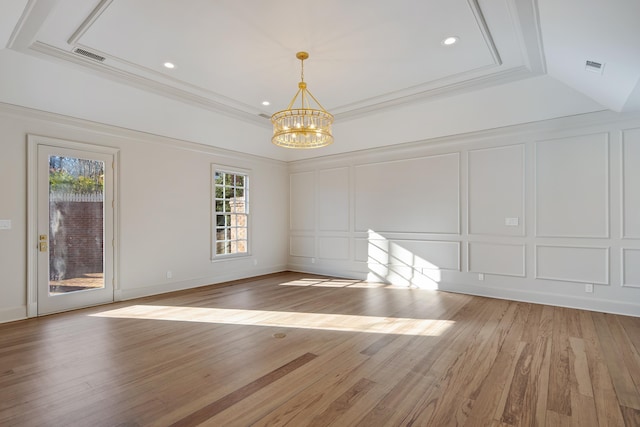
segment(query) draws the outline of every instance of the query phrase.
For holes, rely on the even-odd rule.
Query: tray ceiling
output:
[[[305,78],[313,94],[339,120],[448,93],[544,73],[537,22],[530,3],[505,0],[416,0],[378,1],[364,0],[311,2],[295,0],[264,1],[260,0],[193,0],[180,2],[168,0],[62,0],[55,2],[32,1],[12,42],[14,48],[74,63],[137,86],[202,106],[268,125],[267,117],[286,106],[297,89],[301,65],[295,57],[296,51],[307,50],[311,58],[305,62]],[[77,49],[103,57],[101,62],[76,53]],[[448,36],[458,37],[458,43],[446,47],[442,42]],[[175,63],[172,71],[162,66],[166,62]]]

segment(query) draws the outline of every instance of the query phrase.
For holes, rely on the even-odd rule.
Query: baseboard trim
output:
[[[27,318],[27,309],[26,304],[22,306],[12,307],[0,309],[0,323],[4,323],[16,321],[23,320]]]
[[[532,292],[528,291],[509,290],[501,288],[494,288],[483,286],[471,286],[462,284],[446,283],[441,283],[438,290],[449,292],[507,300],[569,308],[637,317],[640,317],[640,305],[603,299],[597,299],[574,296]]]
[[[205,286],[218,284],[241,279],[246,279],[263,275],[287,271],[286,265],[257,269],[252,269],[249,271],[237,271],[222,275],[218,275],[210,277],[193,278],[188,280],[168,283],[162,283],[154,285],[130,289],[122,289],[117,292],[117,300],[128,300],[189,289]]]
[[[441,291],[459,293],[469,295],[546,305],[631,316],[640,318],[640,305],[632,303],[570,295],[564,295],[498,288],[487,286],[468,285],[457,283],[440,282],[436,288]],[[289,264],[288,269],[295,272],[324,275],[328,276],[363,280],[367,280],[367,273],[358,271],[326,269],[320,267],[295,264]]]

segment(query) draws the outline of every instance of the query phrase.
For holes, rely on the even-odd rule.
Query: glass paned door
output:
[[[112,270],[111,266],[113,258],[112,237],[113,220],[112,203],[112,156],[108,154],[87,152],[48,146],[38,146],[38,314],[44,314],[113,301]]]

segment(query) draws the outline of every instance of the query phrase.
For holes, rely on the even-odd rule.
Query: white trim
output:
[[[288,209],[289,217],[288,226],[289,232],[310,232],[314,233],[318,231],[316,230],[317,226],[317,178],[316,169],[312,170],[297,172],[288,172],[288,184],[289,200],[290,200]],[[293,217],[292,212],[292,205],[291,201],[292,195],[292,177],[295,175],[313,175],[313,189],[314,197],[313,201],[314,205],[312,211],[314,215],[314,225],[312,229],[294,228],[291,219]]]
[[[212,163],[210,174],[210,213],[210,261],[215,262],[226,261],[236,259],[242,259],[252,257],[252,221],[253,215],[251,214],[252,208],[251,194],[252,178],[252,170],[248,169]],[[245,212],[238,215],[245,215],[247,220],[247,236],[246,241],[247,249],[246,253],[216,254],[216,227],[215,223],[218,212],[216,211],[215,172],[221,172],[229,174],[242,175],[246,178],[244,187],[245,201]],[[242,239],[235,239],[237,241]]]
[[[121,293],[121,300],[128,300],[178,291],[200,287],[221,284],[232,281],[255,277],[263,275],[288,271],[285,265],[277,265],[271,267],[265,268],[239,269],[225,274],[207,277],[194,278],[182,281],[154,284],[145,286],[125,289]]]
[[[88,16],[76,30],[67,42],[70,45],[75,45],[78,41],[100,16],[110,5],[114,0],[101,0],[100,2],[92,11]]]
[[[486,21],[478,3],[477,0],[467,0],[467,3],[476,21],[478,28],[482,35],[488,50],[490,51],[495,66],[499,66],[503,65],[503,62],[496,47],[492,36],[487,26]],[[522,56],[526,59],[526,50],[523,50],[521,45]],[[521,25],[513,25],[518,29]],[[514,24],[519,21],[513,20]]]
[[[351,200],[351,194],[352,196],[350,185],[352,180],[351,175],[351,168],[348,166],[336,166],[338,167],[323,168],[319,168],[316,170],[315,183],[316,190],[315,211],[315,217],[317,220],[317,232],[350,232],[350,218],[347,218],[347,227],[342,229],[337,228],[327,229],[320,228],[320,214],[318,211],[321,205],[317,188],[322,181],[321,180],[320,175],[324,172],[331,173],[332,171],[345,170],[347,175],[347,182],[345,186],[348,200],[347,201],[348,205],[347,214],[349,216]]]
[[[43,146],[51,146],[65,149],[80,150],[109,155],[113,160],[113,186],[112,193],[113,201],[105,200],[105,203],[113,202],[112,219],[113,258],[111,259],[112,269],[111,273],[114,299],[116,291],[119,287],[118,279],[119,240],[119,195],[118,167],[119,161],[119,148],[55,138],[34,134],[27,134],[27,156],[28,160],[27,169],[27,249],[27,317],[38,317],[38,285],[37,281],[38,271],[37,258],[38,254],[36,245],[38,232],[37,226],[38,202],[37,198],[38,164],[37,165],[38,147]],[[105,246],[110,242],[104,241]]]
[[[17,307],[0,308],[0,323],[5,323],[14,321],[23,320],[27,318],[26,314],[27,310],[27,306],[15,306]]]
[[[27,119],[40,120],[53,123],[62,126],[69,126],[85,132],[90,131],[101,136],[112,137],[128,140],[135,143],[144,142],[162,146],[173,149],[180,149],[188,152],[214,155],[224,161],[234,162],[240,158],[246,161],[266,162],[275,165],[285,165],[285,161],[223,148],[183,139],[177,139],[162,135],[122,127],[115,125],[100,123],[70,116],[0,102],[0,114],[16,117],[23,120]]]
[[[534,246],[534,278],[537,279],[558,281],[576,283],[590,283],[600,285],[610,285],[610,247],[587,246],[567,245],[559,245],[539,244]],[[538,248],[550,248],[581,249],[603,250],[606,252],[605,271],[606,281],[604,282],[589,280],[584,280],[552,277],[548,276],[547,277],[539,275],[538,270],[539,263],[538,256]]]
[[[535,155],[533,159],[534,179],[533,183],[534,189],[533,199],[534,205],[535,227],[534,236],[537,238],[565,238],[588,239],[609,239],[611,235],[610,225],[611,193],[610,187],[611,183],[610,160],[610,131],[600,131],[602,132],[584,133],[586,134],[578,133],[566,136],[548,138],[546,139],[539,139],[534,141],[534,149]],[[585,136],[599,136],[601,135],[605,136],[605,180],[605,219],[606,229],[604,234],[600,235],[595,234],[593,235],[559,235],[539,234],[539,229],[538,192],[537,169],[538,171],[538,147],[540,143],[547,143],[553,141],[572,139]]]
[[[319,260],[340,261],[350,261],[351,246],[352,242],[351,244],[352,239],[348,236],[337,236],[323,235],[317,237],[316,241],[317,247],[316,252],[317,256],[315,257]],[[347,256],[345,257],[329,256],[325,257],[321,256],[320,246],[323,239],[337,239],[346,240]]]
[[[530,291],[518,289],[514,287],[509,289],[492,287],[484,285],[480,286],[455,283],[439,283],[439,290],[449,292],[462,293],[468,295],[480,296],[513,301],[518,301],[526,303],[543,304],[551,306],[594,311],[606,313],[616,314],[640,317],[640,304],[587,297],[576,295],[564,295]]]
[[[37,242],[37,156],[37,143],[32,135],[27,135],[27,225],[27,242],[26,240],[27,253],[27,317],[33,317],[37,316],[37,249],[35,242]]]
[[[410,232],[405,230],[401,231],[379,230],[374,230],[379,233],[398,233],[448,235],[453,235],[460,236],[462,233],[462,220],[461,216],[462,212],[462,197],[461,193],[462,181],[461,171],[463,166],[461,160],[463,152],[460,150],[453,150],[448,152],[429,154],[421,156],[389,160],[375,161],[365,163],[361,163],[354,165],[354,175],[353,179],[355,187],[353,195],[354,207],[354,232],[359,233],[367,233],[368,229],[361,229],[356,227],[357,215],[356,205],[357,187],[357,169],[365,167],[378,166],[385,167],[383,166],[393,163],[403,163],[403,162],[443,157],[455,156],[457,161],[458,172],[457,176],[458,180],[457,185],[456,231],[429,231],[423,230]]]
[[[627,283],[625,272],[626,272],[625,253],[627,251],[635,251],[640,252],[640,247],[639,249],[633,248],[621,248],[621,257],[620,261],[621,267],[621,275],[620,273],[621,280],[620,282],[622,287],[629,288],[633,288],[640,289],[640,283]]]
[[[526,222],[527,218],[526,205],[527,196],[526,187],[527,180],[526,155],[527,143],[514,143],[516,144],[500,145],[480,148],[463,151],[466,155],[467,161],[464,169],[466,172],[466,217],[467,236],[473,236],[512,237],[526,237]],[[521,147],[522,182],[522,195],[521,218],[521,229],[520,233],[516,234],[477,233],[472,233],[470,225],[471,210],[470,199],[471,177],[469,173],[471,152],[496,150],[513,147]]]
[[[466,242],[467,252],[467,262],[468,260],[467,272],[472,273],[479,273],[496,275],[501,276],[515,277],[519,277],[523,278],[526,277],[526,244],[507,243],[503,243],[483,241],[477,241],[475,240]],[[481,271],[471,270],[471,253],[470,249],[472,244],[480,244],[502,246],[513,246],[522,249],[522,262],[521,266],[522,268],[522,274],[511,274],[502,272],[492,271],[484,270],[486,271]]]
[[[632,128],[627,128],[620,130],[621,149],[619,158],[620,178],[620,229],[622,239],[640,239],[640,235],[628,235],[625,227],[626,217],[626,211],[625,213],[626,205],[625,190],[626,186],[625,171],[626,171],[625,167],[626,137],[626,132],[633,131],[640,131],[640,127],[636,127]]]
[[[543,304],[557,307],[561,307],[640,317],[640,304],[576,295],[566,295],[532,291],[514,287],[508,288],[503,288],[488,286],[485,281],[483,285],[469,285],[456,282],[438,282],[438,291],[460,293],[468,295],[479,296],[533,304]],[[348,269],[337,270],[336,268],[315,265],[311,266],[298,263],[290,263],[287,267],[288,271],[304,273],[326,275],[357,280],[367,280],[367,272]]]

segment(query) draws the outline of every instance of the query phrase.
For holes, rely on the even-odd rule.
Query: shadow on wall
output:
[[[439,283],[441,279],[441,270],[439,266],[421,257],[394,241],[389,240],[380,234],[372,230],[368,230],[367,255],[368,272],[367,281],[385,282],[393,285],[425,289],[439,289]]]

